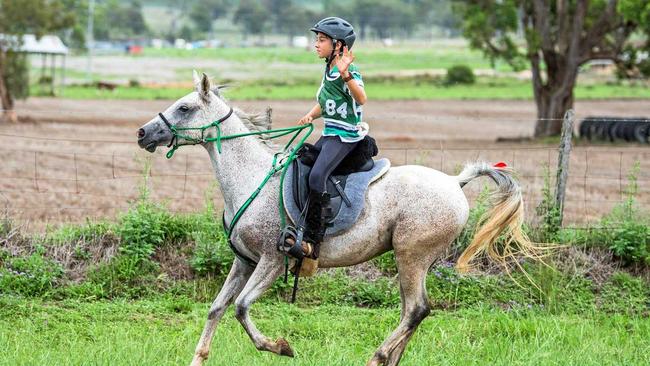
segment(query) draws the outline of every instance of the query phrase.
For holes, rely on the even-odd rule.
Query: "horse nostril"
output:
[[[144,138],[146,134],[145,130],[142,128],[140,128],[137,132],[137,137],[140,139]]]

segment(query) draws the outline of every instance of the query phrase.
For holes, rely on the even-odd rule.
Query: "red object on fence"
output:
[[[493,167],[500,169],[508,167],[506,163],[501,161],[502,162],[498,162],[493,165]]]

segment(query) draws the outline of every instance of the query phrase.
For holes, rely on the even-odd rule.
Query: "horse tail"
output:
[[[483,162],[468,163],[457,177],[461,187],[475,178],[481,176],[489,176],[496,184],[498,189],[491,193],[492,208],[479,219],[478,229],[469,245],[463,252],[459,258],[456,267],[461,272],[467,272],[472,269],[470,262],[479,255],[487,253],[488,257],[501,265],[508,271],[508,260],[522,257],[540,259],[540,249],[531,242],[522,228],[524,220],[524,208],[521,190],[520,186],[514,178],[512,169],[508,168],[504,162],[493,165]],[[503,233],[505,240],[501,243],[496,241]],[[519,264],[515,259],[514,263]]]

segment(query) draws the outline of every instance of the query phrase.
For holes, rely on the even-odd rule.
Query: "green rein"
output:
[[[250,259],[240,254],[232,244],[231,235],[236,224],[247,209],[271,177],[281,170],[281,176],[279,194],[279,209],[282,227],[286,227],[286,215],[283,200],[283,185],[287,169],[295,158],[298,151],[312,132],[314,128],[311,123],[305,125],[261,131],[255,131],[223,136],[220,125],[232,115],[233,111],[231,107],[227,115],[211,123],[198,127],[178,127],[171,125],[163,115],[159,114],[163,121],[174,135],[170,144],[171,149],[167,152],[166,157],[170,160],[179,146],[200,144],[210,142],[216,142],[217,150],[221,154],[221,141],[248,136],[266,134],[270,140],[294,133],[290,140],[286,143],[281,151],[274,154],[271,166],[265,177],[256,189],[238,210],[227,229],[224,219],[224,230],[227,234],[228,242],[235,253],[242,259],[252,265],[257,264]],[[216,137],[205,137],[205,131],[211,128],[216,128]],[[200,131],[200,139],[183,133],[183,131]],[[304,130],[308,130],[298,141],[295,146],[291,146]],[[178,143],[179,137],[190,143]]]

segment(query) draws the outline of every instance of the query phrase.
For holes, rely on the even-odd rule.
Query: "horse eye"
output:
[[[177,109],[182,112],[186,112],[189,111],[189,107],[185,105],[182,105]]]

